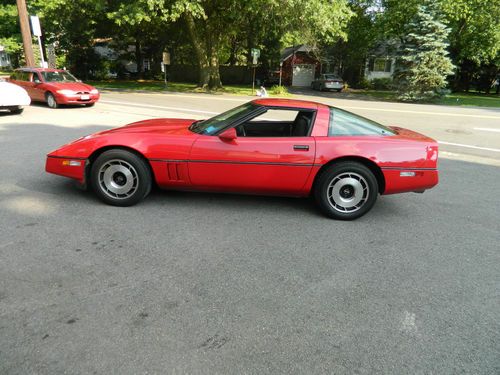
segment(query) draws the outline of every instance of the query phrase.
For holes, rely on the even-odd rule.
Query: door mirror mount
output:
[[[220,134],[219,133],[219,138],[223,141],[229,142],[233,141],[237,138],[237,134],[235,128],[230,128],[228,129],[227,129]]]

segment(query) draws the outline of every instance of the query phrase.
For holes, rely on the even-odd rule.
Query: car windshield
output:
[[[41,73],[45,82],[77,82],[78,80],[72,75],[68,72],[64,71],[51,71],[49,72],[41,72]]]
[[[330,80],[336,79],[340,79],[339,77],[332,74],[325,74],[324,77],[325,79]]]
[[[217,133],[226,127],[237,119],[245,116],[255,110],[256,106],[250,103],[247,103],[229,110],[204,121],[199,121],[195,122],[191,125],[189,129],[194,132],[200,134],[209,135],[213,135]]]

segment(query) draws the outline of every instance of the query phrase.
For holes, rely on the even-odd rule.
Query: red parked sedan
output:
[[[166,189],[199,190],[299,196],[313,195],[322,211],[332,218],[350,220],[361,216],[371,209],[379,194],[390,194],[407,192],[422,192],[438,184],[438,145],[436,141],[418,133],[398,127],[387,127],[344,110],[313,102],[281,99],[258,99],[203,121],[180,119],[154,119],[142,121],[80,138],[48,154],[45,171],[75,179],[83,186],[90,185],[99,197],[106,203],[119,206],[131,206],[146,197],[154,184]]]
[[[97,89],[78,80],[69,72],[64,70],[37,68],[23,68],[15,70],[9,81],[24,88],[28,93],[32,101],[46,102],[50,108],[56,108],[60,105],[67,105],[80,104],[88,106],[93,106],[100,96]]]

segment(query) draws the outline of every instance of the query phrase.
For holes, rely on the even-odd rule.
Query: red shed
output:
[[[280,61],[282,62],[282,83],[287,86],[306,87],[310,87],[311,83],[314,79],[317,72],[319,75],[320,64],[319,60],[315,58],[311,52],[311,48],[305,45],[301,45],[297,46],[289,47],[283,50]]]

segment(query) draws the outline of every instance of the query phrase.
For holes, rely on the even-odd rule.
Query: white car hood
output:
[[[0,107],[7,106],[26,106],[30,104],[31,100],[26,90],[19,86],[8,82],[0,82]]]

